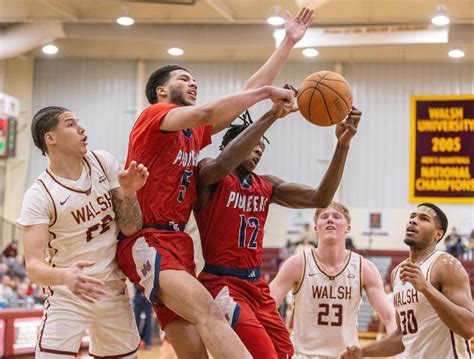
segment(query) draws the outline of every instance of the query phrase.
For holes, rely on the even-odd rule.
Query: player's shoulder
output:
[[[358,255],[361,259],[361,264],[363,268],[363,270],[368,271],[377,271],[378,273],[378,270],[376,266],[371,260],[364,257],[360,255]]]
[[[306,251],[301,252],[303,253],[295,254],[293,255],[286,260],[284,264],[287,268],[293,270],[297,270],[302,269],[302,268],[305,264],[307,254]]]
[[[88,150],[86,154],[86,158],[91,159],[95,159],[101,161],[99,160],[105,161],[114,160],[115,158],[108,152],[104,150]]]
[[[440,280],[441,282],[448,281],[454,281],[464,277],[467,275],[467,271],[459,260],[450,254],[448,253],[441,253],[434,261],[432,266],[431,273],[431,278]]]
[[[46,198],[46,194],[45,191],[47,191],[47,188],[42,175],[34,182],[25,192],[24,197],[27,198]]]

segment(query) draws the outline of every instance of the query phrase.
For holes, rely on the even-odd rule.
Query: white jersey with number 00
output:
[[[407,359],[431,358],[455,358],[459,359],[466,358],[472,359],[469,341],[451,331],[441,320],[434,309],[423,294],[419,292],[408,282],[403,283],[400,279],[400,264],[396,269],[393,279],[394,297],[394,304],[399,317],[403,343],[405,347],[405,354]],[[430,281],[430,272],[433,265],[438,258],[443,255],[450,255],[443,252],[435,250],[424,259],[420,266],[422,272],[426,279]]]
[[[55,267],[66,268],[78,261],[96,261],[93,266],[84,269],[84,273],[104,281],[120,279],[124,278],[115,260],[118,230],[114,220],[115,216],[113,209],[111,189],[119,187],[117,176],[121,166],[111,155],[104,151],[92,152],[88,151],[84,158],[82,174],[78,180],[74,181],[61,178],[48,169],[43,172],[25,194],[21,214],[18,223],[23,226],[39,224],[48,224],[50,236],[47,249],[47,261]]]
[[[343,269],[337,274],[333,276],[327,274],[319,267],[314,250],[305,250],[303,254],[304,258],[304,269],[300,285],[294,293],[294,330],[293,339],[296,357],[337,357],[346,347],[358,344],[357,321],[362,292],[362,258],[358,254],[348,251],[347,261]]]

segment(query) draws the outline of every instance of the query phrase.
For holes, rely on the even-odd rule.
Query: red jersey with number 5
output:
[[[200,234],[204,259],[207,264],[230,268],[254,268],[260,266],[262,259],[262,250],[264,227],[273,190],[272,185],[264,178],[253,173],[241,180],[235,174],[229,174],[219,182],[207,206],[195,214]]]
[[[172,221],[178,224],[186,224],[196,199],[196,181],[198,158],[200,150],[211,143],[212,125],[172,132],[168,132],[160,130],[160,123],[169,111],[179,106],[177,104],[159,103],[150,106],[144,110],[136,122],[130,134],[128,153],[126,164],[127,169],[132,160],[142,163],[148,168],[149,176],[147,182],[137,194],[143,217],[143,224],[167,224]]]

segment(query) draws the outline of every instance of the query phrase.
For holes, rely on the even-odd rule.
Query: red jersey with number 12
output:
[[[172,221],[178,224],[186,224],[196,199],[196,181],[198,158],[200,150],[211,143],[212,125],[172,132],[168,132],[160,130],[160,123],[169,111],[179,106],[168,103],[159,103],[150,106],[144,110],[136,122],[130,134],[126,169],[132,160],[142,163],[148,168],[149,176],[146,184],[137,194],[143,217],[143,224],[167,224]]]
[[[219,182],[207,206],[195,214],[200,234],[204,259],[207,264],[230,268],[254,268],[260,266],[262,259],[262,251],[264,228],[273,189],[271,184],[264,178],[252,173],[241,181],[235,174],[229,174]]]

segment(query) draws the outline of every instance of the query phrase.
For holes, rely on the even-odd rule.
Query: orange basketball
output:
[[[352,105],[353,97],[351,88],[348,82],[340,75],[334,72],[328,71],[321,71],[310,75],[303,81],[298,91],[297,99],[299,110],[304,117],[311,123],[321,126],[330,126],[338,123],[345,119],[352,109]]]

